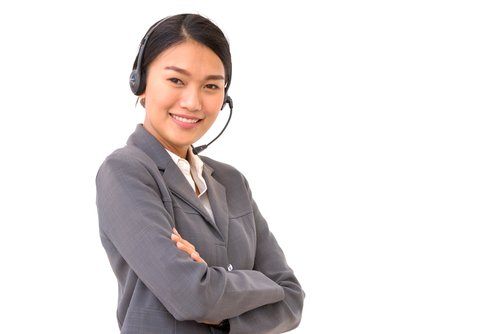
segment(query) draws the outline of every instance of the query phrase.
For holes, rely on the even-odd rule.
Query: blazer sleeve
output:
[[[299,325],[301,318],[305,294],[293,271],[288,265],[284,254],[276,239],[270,230],[266,221],[260,212],[255,202],[252,199],[257,235],[257,243],[254,270],[264,274],[283,288],[285,296],[283,300],[275,303],[262,306],[229,320],[231,329],[230,333],[258,333],[263,334],[282,333],[294,329]]]
[[[122,268],[114,268],[119,280],[126,280],[126,277],[120,277],[120,272],[125,272],[122,266],[128,266],[177,320],[192,320],[200,322],[218,322],[226,318],[232,318],[256,308],[283,300],[287,286],[282,286],[257,270],[227,272],[223,267],[210,267],[194,261],[186,254],[178,249],[170,238],[172,229],[175,225],[175,218],[172,211],[171,198],[161,191],[159,184],[161,176],[156,166],[150,166],[134,156],[114,152],[101,166],[96,176],[97,204],[100,230],[116,249],[116,254],[109,255],[111,263],[119,263]],[[222,313],[213,310],[224,310]]]

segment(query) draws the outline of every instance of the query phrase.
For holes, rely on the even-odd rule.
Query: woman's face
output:
[[[223,103],[224,95],[224,66],[219,57],[211,50],[202,44],[189,40],[164,50],[148,67],[145,92],[139,97],[145,99],[145,113],[144,127],[150,133],[167,149],[181,157],[185,158],[189,147],[203,136],[215,121]]]

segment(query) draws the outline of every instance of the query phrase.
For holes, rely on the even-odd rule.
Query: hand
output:
[[[195,261],[201,263],[206,263],[196,250],[194,246],[186,240],[182,238],[178,231],[174,228],[172,233],[171,238],[175,243],[176,241],[176,246],[181,250],[188,254]]]

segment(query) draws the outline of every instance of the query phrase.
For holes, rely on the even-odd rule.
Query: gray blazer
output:
[[[203,175],[207,183],[209,200],[213,211],[214,221],[203,207],[179,169],[159,142],[139,124],[125,146],[107,157],[97,173],[96,184],[100,236],[119,285],[117,317],[121,333],[133,334],[188,333],[216,333],[223,332],[202,322],[216,323],[229,318],[231,333],[282,333],[298,326],[302,312],[304,293],[281,249],[254,201],[249,187],[243,175],[231,166],[203,157],[204,165]],[[179,250],[170,239],[173,226],[187,240],[192,243],[209,266],[195,262],[185,253]]]

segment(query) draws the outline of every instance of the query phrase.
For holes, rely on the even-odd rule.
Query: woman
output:
[[[131,89],[145,108],[144,123],[138,125],[125,146],[108,156],[98,171],[96,181],[100,236],[119,284],[119,295],[117,315],[121,333],[281,333],[297,327],[301,318],[304,294],[283,253],[254,201],[246,179],[233,167],[195,154],[191,145],[204,135],[214,122],[225,103],[231,101],[227,94],[231,79],[231,56],[228,43],[222,31],[208,19],[193,13],[168,17],[153,25],[143,38],[130,80]]]

